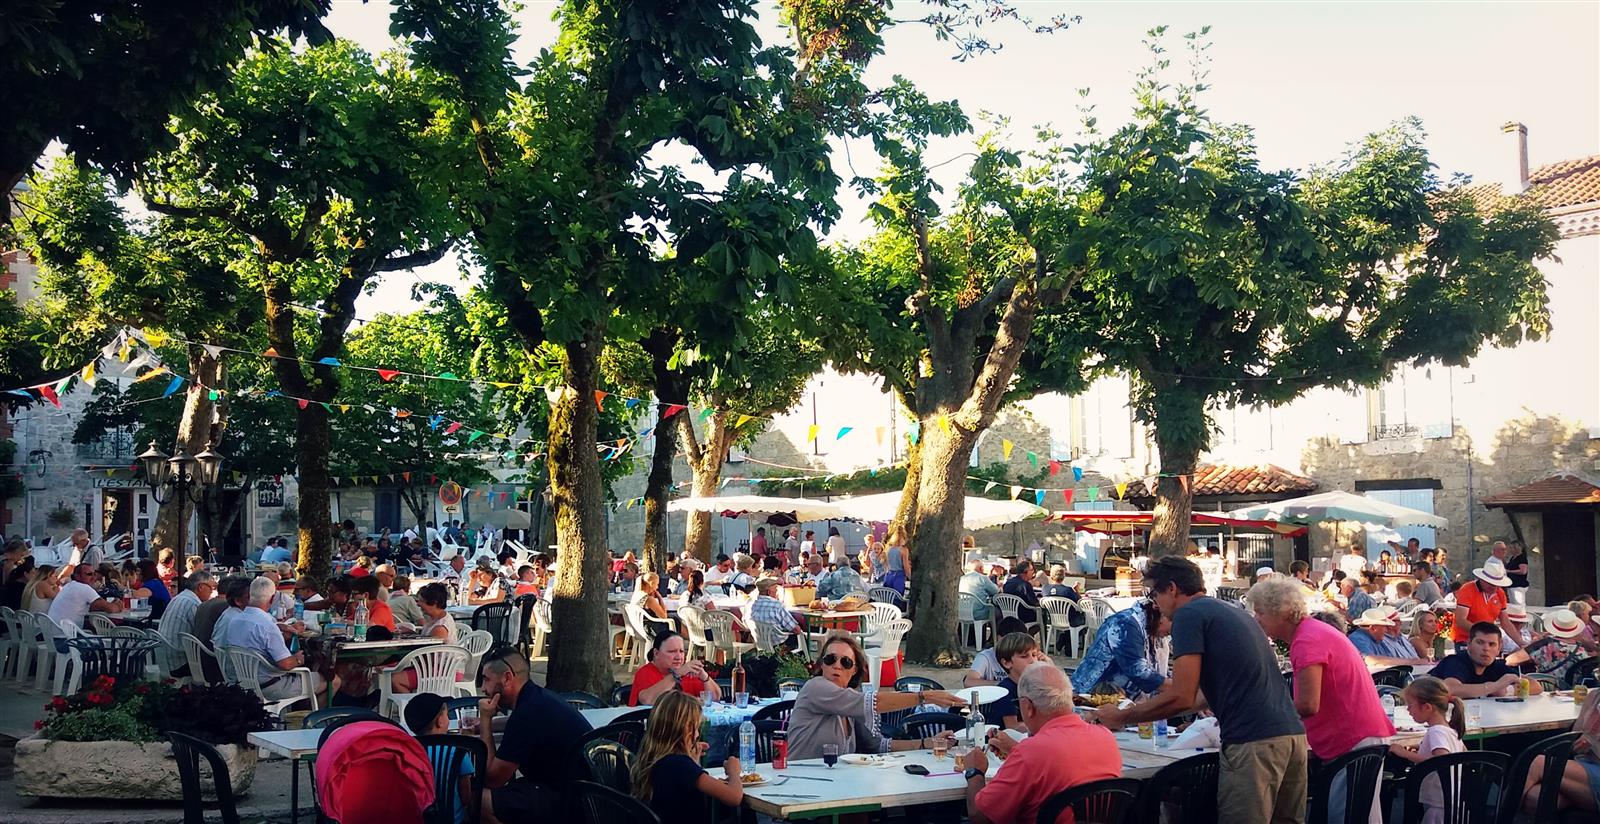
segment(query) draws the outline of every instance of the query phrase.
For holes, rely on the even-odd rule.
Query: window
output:
[[[1451,369],[1443,366],[1408,366],[1398,369],[1381,387],[1369,391],[1369,417],[1372,440],[1410,438],[1446,438],[1453,434],[1451,402]]]
[[[1127,376],[1116,375],[1099,379],[1085,392],[1074,399],[1076,409],[1074,431],[1076,453],[1081,456],[1101,456],[1113,458],[1128,458],[1133,456],[1133,423],[1129,402],[1131,387]]]

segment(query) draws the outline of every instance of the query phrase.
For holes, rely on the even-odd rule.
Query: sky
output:
[[[958,99],[970,116],[985,111],[1008,117],[1018,129],[1048,122],[1071,134],[1078,122],[1079,88],[1086,88],[1104,132],[1126,121],[1135,73],[1150,62],[1146,31],[1165,24],[1173,81],[1186,78],[1182,34],[1209,25],[1209,89],[1201,99],[1217,121],[1253,126],[1263,167],[1297,170],[1336,160],[1350,143],[1403,117],[1418,116],[1427,129],[1430,153],[1442,176],[1465,172],[1481,181],[1503,179],[1513,162],[1513,148],[1500,126],[1511,119],[1527,125],[1531,166],[1600,153],[1600,2],[1213,2],[1203,3],[1022,1],[1023,12],[1038,20],[1066,14],[1082,20],[1064,31],[1040,36],[1012,23],[985,26],[985,37],[1004,44],[1001,52],[956,62],[952,45],[935,41],[923,26],[896,26],[889,34],[886,53],[874,63],[869,82],[884,83],[893,75],[904,75],[935,99]],[[375,51],[390,47],[387,3],[334,0],[330,29]],[[359,315],[410,310],[410,289],[419,279],[464,284],[457,262],[448,259],[425,269],[391,276],[359,304]],[[525,0],[518,57],[525,60],[554,39],[554,1]],[[947,187],[957,182],[966,165],[958,158],[972,146],[970,135],[933,144],[930,161],[955,160],[942,169]],[[849,203],[832,239],[857,239],[868,232],[863,203]],[[854,171],[868,174],[874,166],[867,146],[850,147]],[[764,35],[779,36],[771,3],[762,3]],[[901,2],[893,10],[899,19],[915,15],[916,4]]]

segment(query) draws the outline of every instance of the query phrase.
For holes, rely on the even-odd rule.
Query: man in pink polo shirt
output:
[[[992,781],[985,781],[988,759],[983,751],[975,748],[966,758],[966,799],[968,816],[974,824],[996,824],[1007,822],[1034,824],[1044,802],[1060,791],[1093,781],[1121,777],[1121,756],[1111,731],[1085,722],[1073,711],[1073,686],[1067,675],[1052,663],[1040,661],[1024,670],[1016,688],[1022,722],[1032,734],[1021,742],[1004,733],[996,734],[989,744],[1006,759]],[[1070,810],[1062,820],[1070,824],[1072,819]]]

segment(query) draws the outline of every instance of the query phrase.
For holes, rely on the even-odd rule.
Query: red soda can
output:
[[[785,730],[774,731],[772,738],[773,750],[772,766],[774,770],[785,770],[787,765],[787,743]]]

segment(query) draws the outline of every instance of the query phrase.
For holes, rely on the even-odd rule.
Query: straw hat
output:
[[[1549,635],[1561,639],[1571,639],[1580,636],[1583,631],[1583,623],[1573,611],[1564,608],[1551,611],[1545,615],[1544,628]]]
[[[1504,615],[1511,620],[1516,622],[1523,623],[1529,621],[1529,615],[1524,605],[1518,604],[1510,604],[1504,610]]]
[[[1389,609],[1385,607],[1374,607],[1364,611],[1361,616],[1352,622],[1355,626],[1396,626],[1395,621],[1391,618]]]
[[[1483,566],[1473,570],[1473,574],[1479,579],[1486,583],[1502,588],[1512,586],[1511,580],[1506,576],[1504,563],[1499,559],[1492,556],[1485,560]]]

